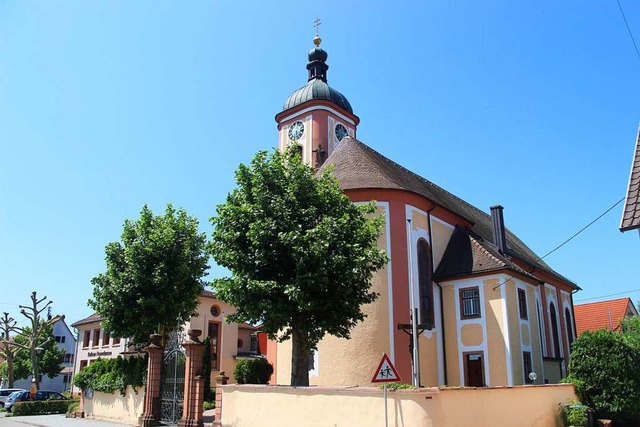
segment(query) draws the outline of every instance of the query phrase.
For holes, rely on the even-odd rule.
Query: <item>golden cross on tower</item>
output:
[[[314,26],[316,30],[316,35],[313,40],[316,47],[319,47],[322,40],[321,39],[318,34],[318,30],[320,25],[321,25],[321,22],[319,18],[316,18],[315,22],[314,20]]]
[[[316,36],[320,35],[318,33],[319,26],[321,25],[321,22],[319,18],[316,18],[315,22],[314,20],[314,26],[316,30]]]

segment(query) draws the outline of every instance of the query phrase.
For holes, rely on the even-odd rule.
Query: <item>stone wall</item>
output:
[[[562,427],[559,413],[560,405],[576,397],[572,384],[555,385],[479,388],[433,388],[410,390],[389,391],[387,403],[389,426],[405,427],[422,426],[426,427],[441,426]],[[239,385],[223,385],[222,426],[263,427],[277,426],[282,427],[304,425],[308,427],[324,426],[367,427],[377,425],[384,425],[385,405],[382,389],[367,387],[302,387]]]
[[[111,394],[95,392],[92,397],[83,396],[83,406],[85,417],[95,419],[104,420],[133,425],[137,425],[139,417],[143,414],[144,404],[144,388],[134,389],[129,385],[124,396],[117,392]]]

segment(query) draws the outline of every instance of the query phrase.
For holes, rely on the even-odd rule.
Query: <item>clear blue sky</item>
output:
[[[287,2],[241,1],[83,1],[29,2],[0,0],[0,308],[22,321],[17,306],[28,302],[32,289],[54,301],[54,313],[65,313],[71,323],[92,313],[86,304],[92,290],[90,279],[104,270],[104,245],[119,238],[124,218],[136,218],[144,202],[158,213],[170,202],[199,218],[202,230],[211,233],[209,219],[234,185],[233,173],[239,163],[249,161],[257,150],[273,148],[278,140],[274,118],[291,92],[306,83],[306,53],[312,46],[314,18],[321,17],[320,35],[329,54],[329,83],[347,96],[361,121],[357,136],[369,146],[486,211],[493,203],[505,206],[505,224],[540,255],[547,253],[625,195],[640,112],[640,63],[615,0],[597,1],[360,1]],[[585,232],[545,260],[584,289],[574,296],[577,301],[621,292],[638,302],[640,284],[640,240],[636,232],[621,234],[618,229],[622,210],[621,204]],[[620,0],[632,31],[640,43],[640,2]],[[214,266],[212,276],[223,271]]]

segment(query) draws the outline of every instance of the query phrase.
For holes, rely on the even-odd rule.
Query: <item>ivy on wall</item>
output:
[[[137,357],[125,358],[118,356],[117,358],[107,359],[97,359],[74,376],[74,384],[83,390],[91,388],[95,391],[107,393],[112,393],[117,390],[124,396],[126,387],[130,385],[134,388],[143,386],[146,380],[147,368],[147,357]]]

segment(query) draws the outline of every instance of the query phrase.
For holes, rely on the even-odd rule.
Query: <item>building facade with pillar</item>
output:
[[[428,386],[507,386],[531,383],[555,383],[565,376],[575,329],[572,295],[579,287],[545,263],[506,226],[502,205],[483,210],[475,207],[428,180],[411,172],[356,138],[360,119],[345,96],[328,85],[328,54],[320,46],[321,40],[317,36],[308,55],[308,82],[290,95],[276,117],[279,149],[283,150],[291,144],[297,146],[304,162],[322,171],[330,165],[344,192],[355,202],[375,201],[378,213],[385,216],[385,228],[378,242],[391,261],[372,277],[372,290],[380,295],[375,302],[362,308],[368,317],[355,327],[349,340],[326,336],[309,360],[310,383],[320,385],[370,385],[371,376],[383,353],[389,355],[404,382],[412,383],[412,318],[416,321],[418,332],[419,385]],[[272,383],[288,384],[291,367],[291,342],[278,343],[270,340],[266,357],[276,366]]]

